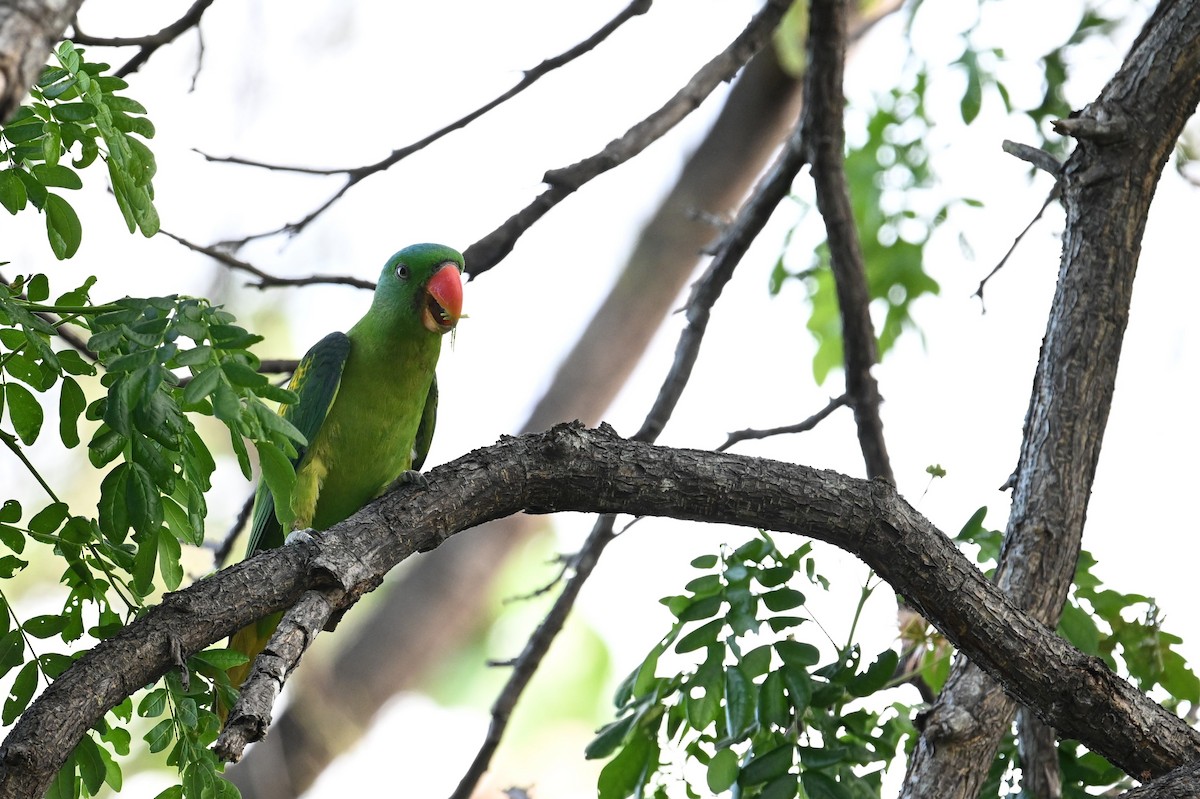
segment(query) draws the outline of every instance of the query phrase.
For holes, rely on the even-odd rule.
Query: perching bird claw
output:
[[[296,544],[306,544],[316,542],[316,536],[313,531],[306,529],[294,531],[287,535],[284,541],[284,545],[288,546]]]

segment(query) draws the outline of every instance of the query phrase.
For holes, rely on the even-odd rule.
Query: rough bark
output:
[[[517,512],[618,512],[743,525],[811,537],[831,543],[863,559],[1018,700],[1036,709],[1041,718],[1139,778],[1153,778],[1200,758],[1200,734],[1109,670],[1101,660],[1082,654],[1013,604],[943,535],[881,480],[869,481],[793,464],[708,451],[665,448],[623,440],[607,429],[589,430],[577,424],[501,441],[428,472],[426,486],[404,486],[318,537],[256,556],[164,598],[163,603],[85,655],[47,688],[17,723],[0,749],[0,799],[40,796],[85,731],[126,696],[176,667],[178,655],[188,656],[267,613],[293,606],[308,591],[319,591],[336,611],[379,584],[383,574],[413,553],[434,548],[461,530]]]
[[[1192,115],[1200,98],[1200,6],[1179,0],[1166,0],[1159,5],[1113,79],[1078,117],[1061,123],[1062,131],[1078,139],[1078,146],[1063,170],[1063,200],[1067,214],[1059,281],[1035,377],[1019,463],[1013,478],[1013,504],[996,580],[1009,599],[1046,624],[1056,625],[1075,570],[1089,497],[1110,405],[1147,212],[1161,171],[1186,120]],[[959,658],[913,752],[903,797],[975,797],[1017,708],[977,665]]]
[[[0,124],[6,123],[28,94],[31,86],[36,82],[54,46],[61,38],[67,26],[82,4],[82,0],[4,0],[0,5]]]

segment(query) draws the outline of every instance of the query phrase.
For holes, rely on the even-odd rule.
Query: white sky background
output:
[[[518,3],[341,4],[217,3],[204,15],[204,54],[195,92],[188,91],[197,55],[195,34],[156,54],[128,90],[156,123],[157,201],[165,229],[204,244],[272,228],[304,214],[340,186],[340,178],[317,179],[207,163],[191,149],[284,163],[345,167],[373,161],[471,110],[514,84],[522,71],[582,40],[626,4],[621,0],[576,4],[528,0]],[[1057,271],[1062,212],[1053,207],[987,289],[987,314],[970,295],[1043,201],[1051,182],[1000,151],[1002,138],[1033,142],[1029,122],[1005,117],[997,96],[986,94],[981,119],[967,132],[957,118],[962,77],[947,73],[930,91],[946,105],[929,142],[948,195],[979,198],[987,208],[960,214],[928,250],[928,268],[943,292],[914,306],[926,343],[910,334],[877,370],[890,453],[901,491],[942,529],[953,535],[979,505],[989,505],[988,528],[1003,528],[1009,496],[996,491],[1015,465],[1031,381]],[[590,155],[663,102],[740,29],[759,3],[661,0],[601,47],[471,126],[358,186],[296,240],[268,239],[240,254],[272,274],[346,273],[374,279],[387,255],[411,242],[432,239],[465,249],[541,191],[541,173]],[[1200,288],[1188,223],[1198,195],[1168,167],[1151,213],[1118,385],[1084,541],[1114,589],[1156,595],[1194,662],[1200,658],[1200,623],[1188,614],[1192,565],[1184,542],[1198,530],[1188,506],[1200,436],[1184,413],[1193,405],[1198,335],[1189,320]],[[440,425],[429,464],[442,463],[516,429],[607,289],[644,220],[719,103],[719,97],[635,161],[593,182],[549,213],[502,264],[466,287],[466,319],[442,357]],[[715,447],[729,430],[787,424],[805,418],[842,390],[840,374],[814,388],[804,292],[794,281],[774,300],[766,294],[767,277],[794,215],[782,208],[717,305],[696,373],[661,443]],[[70,198],[84,222],[84,246],[69,263],[53,263],[39,216],[0,219],[9,271],[46,271],[60,290],[100,273],[97,300],[125,294],[232,292],[227,301],[247,326],[269,335],[263,357],[296,356],[330,330],[349,328],[370,302],[367,293],[335,286],[242,293],[242,282],[164,237],[126,236],[97,167]],[[657,598],[678,591],[690,576],[688,560],[724,541],[743,541],[746,532],[647,519],[609,550],[579,609],[610,641],[619,675],[629,670],[670,624]],[[383,713],[381,731],[324,777],[312,797],[387,784],[403,752],[408,795],[442,795],[458,780],[459,767],[438,757],[469,757],[487,725],[480,711],[441,712],[424,700],[407,699]],[[1044,2],[1013,0],[987,5],[984,26],[996,23],[1011,88],[1042,54],[1069,35],[1072,13],[1056,22]],[[842,410],[813,433],[739,445],[736,451],[862,474],[850,413]],[[623,434],[637,429],[669,366],[682,320],[674,316],[606,417]],[[902,64],[895,19],[861,46],[849,69],[847,91],[853,104],[889,87]],[[189,4],[90,2],[84,5],[84,29],[97,36],[157,31]],[[960,53],[963,4],[927,0],[915,37],[923,56],[950,61]],[[822,572],[851,582],[828,600],[807,591],[822,622],[843,637],[865,566],[828,548],[818,557]],[[543,796],[591,795],[595,787],[553,774],[574,771],[577,741],[509,775],[516,784],[536,783]],[[1068,99],[1077,106],[1091,99],[1115,69],[1138,25],[1131,24],[1108,46],[1089,47]],[[882,590],[867,607],[864,650],[879,651],[895,637],[891,594]],[[230,465],[211,504],[213,527],[222,531],[249,489]],[[564,549],[574,548],[591,520],[575,516],[559,520]],[[932,462],[950,472],[923,496]],[[961,228],[978,257],[965,259],[953,236]],[[19,479],[16,467],[0,459],[5,480]],[[1037,104],[1018,92],[1017,106]]]

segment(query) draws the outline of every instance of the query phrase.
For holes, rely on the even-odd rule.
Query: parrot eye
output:
[[[396,267],[395,272],[396,276],[401,280],[404,281],[408,280],[410,273],[409,267],[405,264],[401,263]]]

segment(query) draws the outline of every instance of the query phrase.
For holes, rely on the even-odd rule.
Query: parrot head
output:
[[[423,243],[409,246],[394,254],[385,265],[377,287],[374,302],[404,313],[405,318],[419,321],[421,327],[434,334],[443,334],[454,329],[461,315],[463,289],[460,274],[464,267],[463,256],[454,249],[438,244]]]

